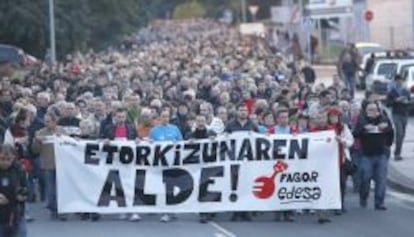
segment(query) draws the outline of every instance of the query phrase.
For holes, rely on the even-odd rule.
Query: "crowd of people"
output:
[[[174,141],[205,138],[235,131],[250,131],[273,134],[290,134],[334,130],[337,135],[341,178],[342,210],[337,210],[336,215],[345,212],[345,193],[347,177],[353,176],[354,191],[359,193],[361,208],[367,208],[371,180],[375,181],[375,210],[387,210],[384,202],[386,187],[387,163],[394,138],[392,120],[375,93],[368,92],[363,103],[355,103],[350,65],[342,65],[342,73],[333,76],[333,84],[329,86],[316,82],[315,72],[309,64],[287,47],[279,52],[276,44],[270,47],[266,38],[242,35],[233,27],[208,20],[157,22],[130,38],[121,45],[101,52],[76,53],[53,65],[43,64],[21,78],[3,77],[0,83],[0,132],[2,145],[0,149],[0,179],[13,172],[27,176],[27,180],[17,180],[19,192],[14,191],[2,183],[0,187],[0,232],[6,230],[9,223],[10,213],[15,213],[9,206],[16,203],[45,201],[53,219],[66,220],[66,216],[57,213],[55,156],[53,146],[45,141],[47,135],[64,134],[84,139],[101,139],[104,143],[115,139],[132,140]],[[403,113],[409,96],[397,85],[390,98],[397,114]],[[295,212],[278,212],[276,216],[279,221],[293,221]],[[251,213],[234,213],[232,220],[251,220]],[[330,222],[330,212],[318,212],[318,223]],[[82,219],[99,220],[100,214],[81,214]],[[199,218],[204,223],[215,216],[204,212]],[[120,216],[137,222],[141,217],[137,214]],[[161,221],[169,222],[173,216],[165,214],[161,216]],[[13,217],[25,220],[24,211]],[[19,160],[21,165],[15,165],[12,159]],[[15,151],[10,151],[9,146],[16,147]]]

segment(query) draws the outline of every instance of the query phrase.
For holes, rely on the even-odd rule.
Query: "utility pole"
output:
[[[55,34],[55,30],[54,11],[54,0],[49,0],[49,21],[50,39],[50,46],[51,58],[51,62],[53,65],[56,61],[56,51]]]
[[[246,0],[240,0],[241,2],[241,7],[242,21],[244,24],[247,20],[246,9]]]
[[[301,32],[306,32],[305,35],[306,39],[305,40],[305,48],[308,60],[311,64],[313,62],[312,51],[311,47],[312,47],[311,39],[313,24],[314,26],[313,21],[310,17],[305,15],[305,7],[304,0],[299,0],[299,6],[302,18],[300,23],[301,25]],[[306,19],[306,25],[304,25],[304,19]]]

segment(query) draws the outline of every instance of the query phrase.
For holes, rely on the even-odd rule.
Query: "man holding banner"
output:
[[[226,132],[230,133],[238,131],[247,131],[258,132],[258,127],[254,125],[254,123],[249,119],[248,114],[248,109],[246,105],[245,104],[241,104],[237,106],[237,118],[228,124],[228,125],[225,130]],[[243,221],[251,221],[251,217],[250,217],[248,212],[233,212],[233,214],[231,218],[231,221],[237,221],[239,218]]]
[[[195,123],[195,127],[189,136],[190,141],[192,141],[196,139],[205,139],[209,138],[214,139],[215,135],[216,136],[215,132],[209,129],[207,129],[207,118],[203,115],[197,115],[196,118]],[[200,220],[199,218],[200,223],[206,223],[214,218],[215,214],[213,213],[200,213]]]
[[[183,140],[183,137],[178,127],[175,125],[169,123],[171,118],[170,112],[168,110],[164,110],[160,112],[159,116],[159,120],[160,124],[154,127],[150,130],[149,138],[151,141],[176,142]],[[163,214],[160,219],[161,222],[167,222],[171,221],[171,218],[176,218],[176,216],[175,215]]]
[[[127,110],[120,108],[115,111],[114,121],[105,125],[102,130],[103,134],[101,134],[101,138],[104,138],[106,144],[109,144],[111,140],[124,141],[129,140],[133,140],[137,139],[136,129],[134,123],[127,120]],[[130,215],[129,220],[132,221],[138,221],[142,219],[137,213]],[[119,218],[123,220],[128,218],[126,214],[121,214]]]
[[[58,118],[54,113],[49,112],[45,115],[44,124],[45,122],[45,127],[36,132],[35,138],[32,147],[33,151],[40,156],[42,169],[45,171],[46,182],[47,198],[48,203],[47,206],[51,213],[51,218],[55,219],[59,218],[61,221],[65,221],[68,218],[64,215],[58,215],[57,197],[57,193],[56,186],[57,186],[56,177],[57,176],[55,167],[56,155],[54,149],[52,141],[48,140],[48,137],[58,135],[64,134],[64,130],[57,126]]]

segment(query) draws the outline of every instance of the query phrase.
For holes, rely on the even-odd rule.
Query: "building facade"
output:
[[[367,0],[366,7],[374,13],[374,18],[369,24],[369,36],[370,41],[377,42],[391,49],[397,49],[414,48],[414,0]]]

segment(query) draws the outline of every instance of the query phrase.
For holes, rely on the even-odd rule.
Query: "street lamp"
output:
[[[49,0],[49,21],[50,39],[50,44],[51,60],[52,66],[56,61],[56,50],[55,35],[55,31],[54,12],[54,0]]]
[[[247,18],[246,15],[246,0],[240,0],[241,8],[242,22],[245,23]]]
[[[252,21],[255,22],[256,20],[256,16],[259,9],[259,5],[255,4],[253,4],[249,6],[249,11],[252,16]]]

